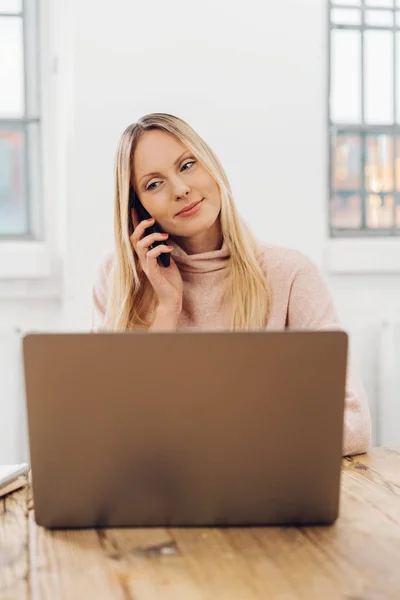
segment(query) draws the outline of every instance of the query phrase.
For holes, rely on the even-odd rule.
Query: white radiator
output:
[[[400,318],[388,318],[382,321],[380,336],[379,368],[378,383],[379,387],[378,392],[378,419],[377,428],[378,438],[377,442],[379,445],[392,446],[400,446]]]
[[[21,335],[16,329],[0,329],[0,464],[28,462],[28,444],[23,373]]]

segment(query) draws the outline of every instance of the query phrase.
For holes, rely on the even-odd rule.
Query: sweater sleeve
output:
[[[340,321],[334,307],[331,295],[317,267],[307,258],[300,253],[300,264],[294,276],[291,288],[288,310],[288,324],[289,328],[320,330],[341,329]],[[371,440],[371,421],[368,403],[364,389],[357,370],[350,357],[348,357],[346,387],[343,441],[343,456],[366,452],[370,446]]]
[[[110,253],[98,268],[92,290],[92,331],[94,332],[105,328],[106,324],[106,316],[108,293],[108,282],[113,260],[113,255]]]

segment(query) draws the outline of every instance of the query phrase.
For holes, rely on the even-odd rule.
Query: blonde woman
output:
[[[99,271],[93,290],[94,313],[93,328],[117,331],[140,328],[163,331],[185,328],[208,329],[339,329],[340,325],[329,293],[318,270],[310,260],[296,250],[263,244],[256,239],[238,213],[226,175],[216,155],[201,137],[184,121],[172,115],[155,113],[143,117],[126,129],[122,135],[117,152],[114,226],[115,230],[115,252],[106,258]],[[371,425],[366,395],[353,367],[349,366],[347,380],[343,453],[347,455],[366,451],[369,447]],[[154,220],[140,220],[138,212],[143,207]],[[170,255],[169,267],[161,263],[164,254]],[[158,232],[147,228],[156,224]]]

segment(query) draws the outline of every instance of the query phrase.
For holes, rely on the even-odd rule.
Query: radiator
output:
[[[0,328],[0,464],[5,464],[25,462],[29,462],[29,458],[24,384],[21,339],[21,333],[15,329],[6,329]]]
[[[380,344],[378,374],[378,423],[377,421],[378,444],[388,446],[400,446],[400,318],[387,318],[382,321],[380,333]]]

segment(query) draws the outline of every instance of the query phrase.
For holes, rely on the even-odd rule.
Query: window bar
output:
[[[364,44],[365,18],[365,0],[361,0],[361,41],[360,39],[361,47],[361,121],[362,125],[365,125],[365,83]],[[366,157],[366,135],[363,133],[360,140],[361,144],[361,229],[366,231],[366,190],[365,179]]]
[[[22,11],[21,15],[22,21],[23,50],[23,74],[24,96],[24,118],[28,117],[28,96],[27,83],[28,79],[27,74],[27,57],[28,53],[27,44],[26,18],[26,9],[25,4],[26,0],[22,0]]]
[[[12,18],[17,17],[21,17],[22,16],[22,12],[16,12],[2,13],[0,10],[0,18],[7,18],[11,17]]]
[[[31,211],[30,186],[30,167],[29,152],[30,144],[28,123],[24,122],[24,159],[25,185],[24,185],[26,209],[26,234],[32,234],[31,227],[32,218]],[[29,108],[30,104],[29,99],[30,90],[28,88],[27,66],[28,62],[27,34],[26,9],[26,4],[27,0],[22,0],[22,17],[23,39],[23,57],[24,79],[24,116],[26,120],[30,113]]]
[[[345,4],[347,5],[340,4],[336,2],[332,2],[331,5],[332,8],[338,8],[346,10],[356,9],[360,9],[360,5],[354,4],[355,5],[351,5]],[[389,12],[394,10],[394,7],[374,6],[366,6],[369,12],[370,11],[376,11]]]
[[[396,161],[397,157],[397,137],[394,129],[392,137],[393,150],[392,154],[393,164],[393,218],[392,235],[396,236],[396,217],[397,195]],[[393,124],[396,125],[397,121],[397,81],[397,35],[394,26],[393,31],[393,102]],[[395,26],[395,16],[394,2],[393,5],[393,23]]]
[[[343,131],[354,134],[363,133],[374,135],[379,135],[384,134],[391,135],[394,131],[400,136],[400,125],[395,125],[391,124],[389,125],[385,124],[379,125],[368,124],[364,125],[356,124],[336,123],[337,130]]]
[[[330,237],[334,237],[334,229],[332,225],[332,217],[331,212],[333,188],[332,181],[333,172],[332,165],[332,160],[333,154],[332,150],[333,142],[334,128],[331,122],[331,42],[331,37],[332,35],[330,26],[331,24],[331,4],[329,1],[327,13],[328,20],[327,65],[328,66],[327,73],[327,90],[328,94],[327,113],[328,134],[327,139],[328,146],[327,150],[328,156],[328,228]]]
[[[4,124],[9,125],[31,124],[40,122],[40,118],[38,117],[33,117],[11,118],[4,118],[0,117],[0,125]]]
[[[362,25],[348,24],[342,24],[340,25],[332,24],[330,29],[336,29],[354,31],[363,31]],[[383,31],[393,31],[393,26],[373,25],[368,25],[367,28],[368,30]],[[400,26],[396,26],[395,29],[396,31],[400,31]]]

